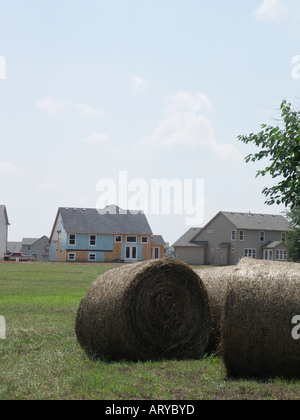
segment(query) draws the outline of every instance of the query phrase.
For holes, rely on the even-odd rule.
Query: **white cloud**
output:
[[[55,98],[48,98],[42,99],[37,103],[37,107],[43,111],[50,114],[53,114],[65,109],[65,105],[62,103],[54,99]]]
[[[135,94],[136,93],[145,93],[147,89],[147,87],[146,83],[144,79],[139,77],[135,77],[131,79],[131,80],[133,84]]]
[[[99,111],[92,107],[85,104],[75,103],[68,103],[72,108],[72,106],[80,110],[81,111],[80,115],[83,117],[94,118],[102,118],[104,117],[104,113],[101,111]]]
[[[0,172],[7,175],[19,175],[21,174],[21,170],[18,166],[13,163],[9,161],[0,161]]]
[[[166,112],[173,114],[175,113],[182,112],[197,113],[207,111],[211,111],[211,106],[210,102],[206,96],[200,92],[195,94],[190,93],[181,91],[174,95],[170,95],[166,100]]]
[[[289,12],[288,8],[284,4],[283,0],[263,0],[263,2],[253,13],[254,17],[258,20],[269,20],[274,21],[281,20],[286,17]]]
[[[49,114],[54,114],[67,109],[68,108],[78,109],[80,112],[80,116],[90,118],[103,118],[105,114],[101,111],[99,111],[92,107],[88,105],[80,103],[66,102],[67,103],[60,102],[53,98],[48,98],[42,99],[37,102],[37,107],[43,111]]]
[[[151,135],[144,138],[135,145],[134,152],[140,156],[145,155],[154,154],[163,150],[186,149],[193,151],[198,151],[211,153],[214,157],[222,161],[230,161],[236,164],[240,163],[243,159],[240,153],[233,145],[220,143],[216,140],[213,126],[210,119],[202,114],[212,108],[208,99],[203,93],[192,94],[188,92],[178,92],[177,94],[169,96],[166,100],[166,111],[169,115],[159,122]]]
[[[68,191],[66,185],[60,180],[56,178],[51,178],[36,186],[39,192],[49,192],[49,191],[57,193],[64,194]]]
[[[99,144],[105,143],[107,142],[109,137],[105,134],[93,133],[89,135],[85,140],[86,143]]]

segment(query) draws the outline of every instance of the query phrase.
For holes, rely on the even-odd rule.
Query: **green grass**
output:
[[[100,274],[113,266],[102,264],[1,263],[0,268],[0,315],[5,316],[7,327],[7,340],[0,340],[0,400],[61,400],[84,399],[121,400],[182,400],[255,399],[299,399],[300,391],[300,382],[293,382],[279,379],[265,382],[247,381],[230,381],[225,379],[225,369],[220,357],[207,357],[202,360],[184,361],[179,362],[171,361],[139,363],[94,361],[88,359],[78,344],[74,332],[74,327],[77,305],[90,285]]]

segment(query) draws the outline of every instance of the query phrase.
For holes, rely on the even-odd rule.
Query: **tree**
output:
[[[293,208],[292,210],[285,212],[286,216],[290,223],[292,227],[291,232],[290,230],[287,234],[286,244],[288,253],[288,258],[295,262],[300,262],[300,208]]]
[[[262,149],[258,153],[248,155],[245,159],[246,163],[259,161],[264,158],[269,158],[271,164],[263,170],[258,171],[256,177],[270,174],[273,178],[284,177],[276,186],[269,188],[264,188],[263,193],[267,199],[265,203],[269,205],[278,204],[284,204],[287,208],[289,205],[292,209],[296,207],[300,208],[300,111],[295,110],[290,103],[283,99],[280,109],[281,109],[284,128],[269,126],[265,124],[261,125],[262,131],[257,134],[251,134],[248,136],[238,136],[238,139],[246,144],[253,143]]]

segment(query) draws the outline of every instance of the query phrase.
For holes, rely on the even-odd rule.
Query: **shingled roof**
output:
[[[233,212],[220,212],[227,218],[239,229],[265,230],[266,231],[270,230],[273,231],[287,231],[291,228],[287,220],[284,216],[281,215],[263,214],[243,213]]]
[[[122,210],[118,206],[112,205],[105,208],[106,209],[76,208],[71,208],[59,207],[59,213],[61,214],[63,226],[67,233],[83,233],[106,234],[139,234],[152,235],[152,231],[145,215],[142,211]]]

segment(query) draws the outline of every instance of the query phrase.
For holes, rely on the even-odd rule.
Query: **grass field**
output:
[[[279,400],[300,398],[300,382],[293,382],[280,379],[265,382],[247,381],[230,381],[225,379],[225,371],[222,361],[217,357],[207,357],[202,360],[185,361],[179,362],[171,361],[139,363],[94,361],[88,359],[78,344],[74,332],[74,323],[78,304],[91,283],[103,272],[113,266],[99,264],[0,263],[0,315],[5,317],[7,329],[7,340],[0,340],[0,400],[61,400],[84,399],[119,400],[177,400],[260,399]]]

